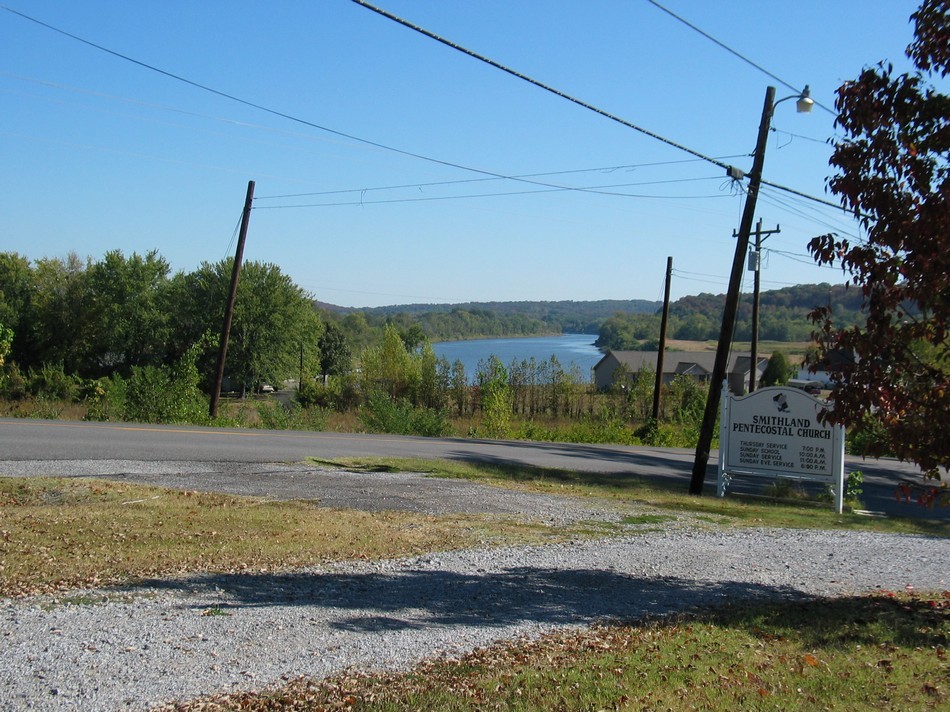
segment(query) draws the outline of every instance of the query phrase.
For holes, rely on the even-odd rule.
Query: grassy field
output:
[[[499,645],[457,659],[426,663],[405,674],[348,674],[321,681],[296,680],[279,689],[201,699],[163,709],[185,712],[200,710],[526,710],[841,710],[940,710],[950,704],[950,594],[884,593],[873,596],[735,607],[706,613],[548,636],[534,641]]]

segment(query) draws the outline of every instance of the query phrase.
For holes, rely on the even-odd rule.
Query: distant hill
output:
[[[760,298],[759,339],[763,340],[786,341],[806,341],[812,338],[813,326],[808,318],[808,313],[817,307],[831,305],[837,322],[843,326],[854,324],[861,318],[862,295],[858,289],[824,283],[813,285],[800,285],[762,292]],[[668,337],[674,339],[702,341],[718,338],[724,304],[726,296],[704,293],[684,297],[671,303]],[[598,346],[620,350],[629,349],[656,349],[659,336],[659,315],[616,315],[605,321],[599,330]],[[744,341],[751,339],[752,323],[752,294],[742,294],[740,300],[735,336],[735,340]]]
[[[314,304],[332,318],[338,319],[354,343],[366,343],[372,338],[368,331],[381,328],[386,323],[394,324],[406,336],[413,330],[420,330],[433,341],[477,338],[575,333],[597,334],[603,321],[616,314],[654,314],[662,305],[658,302],[643,300],[566,301],[474,302],[454,304],[411,304],[359,309],[346,308],[319,302]]]
[[[315,303],[328,317],[339,321],[355,344],[361,345],[373,342],[386,323],[393,324],[412,342],[421,333],[433,341],[569,333],[599,334],[598,345],[616,349],[656,348],[662,303],[648,300],[565,301],[472,302],[453,304],[409,304],[360,309],[343,307],[320,302]],[[811,338],[812,326],[806,316],[815,306],[833,304],[836,317],[842,324],[851,324],[860,318],[861,295],[860,290],[825,283],[812,285],[800,285],[761,292],[759,334],[761,340],[806,341]],[[701,341],[718,338],[725,296],[702,293],[680,298],[671,304],[668,338]],[[740,300],[736,339],[749,340],[751,333],[751,294],[743,294]]]

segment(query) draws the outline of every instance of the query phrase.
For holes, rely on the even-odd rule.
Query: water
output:
[[[536,361],[549,360],[553,354],[567,371],[576,365],[584,381],[590,380],[592,367],[604,356],[593,344],[598,335],[580,334],[565,334],[560,336],[486,339],[434,343],[432,347],[437,357],[445,357],[451,363],[457,359],[462,362],[469,380],[473,382],[479,361],[486,360],[492,355],[496,355],[507,368],[513,360],[530,360],[533,356]]]

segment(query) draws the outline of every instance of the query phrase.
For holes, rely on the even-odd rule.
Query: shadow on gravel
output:
[[[179,592],[193,598],[192,608],[214,608],[237,616],[244,607],[277,606],[309,607],[335,610],[329,625],[336,629],[357,632],[380,632],[411,629],[423,626],[502,626],[527,623],[551,625],[584,624],[607,619],[622,620],[748,600],[800,599],[805,595],[795,589],[737,582],[703,582],[674,578],[644,578],[607,570],[564,570],[545,568],[522,567],[487,573],[465,573],[418,570],[352,574],[318,573],[207,575],[144,582],[148,587]]]

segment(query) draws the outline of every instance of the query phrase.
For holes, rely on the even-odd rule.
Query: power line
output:
[[[500,177],[479,178],[397,185],[368,188],[341,189],[329,191],[321,191],[256,197],[256,200],[277,199],[296,197],[304,197],[337,194],[342,193],[408,189],[414,189],[495,181],[508,179]],[[520,179],[593,172],[608,173],[637,168],[671,165],[696,162],[701,159],[685,159],[673,161],[654,162],[594,168],[564,170],[560,171],[515,175],[509,179]],[[707,178],[694,178],[692,179],[680,179],[660,182],[678,182],[692,180],[707,180]],[[725,156],[719,158],[734,158],[746,154],[738,154],[731,156]]]
[[[0,8],[40,26],[115,57],[201,90],[229,100],[290,121],[367,145],[409,157],[457,169],[489,176],[519,181],[551,188],[570,190],[573,188],[519,178],[515,178],[498,173],[432,157],[387,145],[330,128],[256,103],[200,83],[121,53],[61,29],[4,5],[0,5]]]
[[[0,3],[0,8],[40,26],[115,57],[201,90],[229,100],[290,121],[370,146],[420,160],[496,178],[511,180],[562,190],[579,190],[572,187],[519,178],[432,157],[380,143],[321,125],[256,103],[200,83],[121,53],[66,31]],[[733,167],[715,158],[708,156],[616,116],[524,75],[481,55],[475,53],[360,0],[351,1],[446,45],[585,108],[664,143],[726,170],[728,174]],[[805,198],[836,207],[831,203],[796,190],[762,180],[763,184],[794,193]]]
[[[666,144],[726,170],[728,176],[733,174],[734,167],[719,160],[666,138],[660,135],[541,82],[496,61],[466,48],[380,8],[374,6],[363,0],[351,0],[355,3],[403,26],[524,81],[564,99]],[[778,189],[793,193],[809,199],[835,207],[840,207],[830,202],[781,185],[761,180],[760,182]],[[783,85],[791,86],[782,81]]]
[[[801,88],[794,86],[748,58],[682,17],[665,7],[655,0],[646,0],[651,4],[685,25],[708,39],[720,47],[738,58],[776,81],[797,94],[801,92]],[[815,104],[829,113],[837,117],[837,112],[815,100]]]
[[[440,201],[509,196],[562,192],[569,190],[595,194],[629,198],[685,200],[730,197],[730,195],[720,193],[700,196],[694,195],[665,195],[635,194],[603,190],[599,188],[611,188],[638,185],[652,185],[704,180],[720,180],[718,177],[639,183],[619,184],[597,187],[543,188],[531,190],[484,193],[450,196],[430,196],[410,198],[397,198],[366,201],[362,199],[358,200],[327,203],[316,203],[281,205],[255,206],[255,210],[266,210],[300,208],[354,206]],[[342,192],[363,192],[361,189]],[[329,194],[336,194],[336,190]]]
[[[359,5],[416,32],[533,85],[618,123],[710,163],[728,171],[731,166],[626,120],[521,73],[483,55],[477,53],[410,22],[362,0],[351,0]]]

